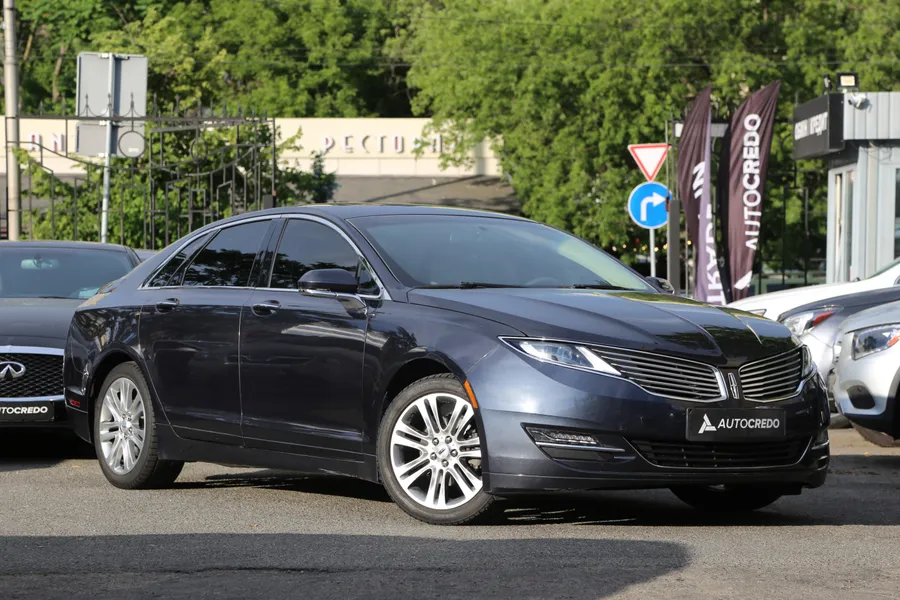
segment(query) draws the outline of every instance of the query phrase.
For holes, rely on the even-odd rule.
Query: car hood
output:
[[[856,314],[846,319],[841,325],[839,335],[840,336],[851,331],[890,324],[900,323],[900,301],[897,301],[867,309]]]
[[[409,302],[471,314],[506,324],[526,336],[569,340],[677,355],[722,366],[732,366],[793,348],[797,343],[785,327],[768,319],[725,307],[717,307],[673,296],[655,293],[544,289],[503,289],[445,290],[414,290],[409,293]]]
[[[19,346],[39,346],[63,348],[71,321],[77,308],[84,300],[81,299],[11,299],[0,298],[0,346],[14,345]]]

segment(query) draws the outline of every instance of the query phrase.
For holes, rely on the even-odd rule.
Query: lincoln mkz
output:
[[[749,511],[824,483],[829,460],[827,402],[822,382],[807,351],[783,325],[749,313],[701,304],[668,294],[661,282],[643,277],[595,247],[562,231],[521,218],[456,209],[372,206],[316,206],[256,212],[214,223],[183,238],[103,289],[77,310],[67,339],[64,374],[67,410],[80,436],[94,444],[106,479],[120,488],[162,487],[173,482],[187,460],[353,476],[382,484],[396,503],[411,516],[434,524],[464,523],[484,513],[497,498],[523,493],[605,489],[668,488],[687,503],[705,510]]]

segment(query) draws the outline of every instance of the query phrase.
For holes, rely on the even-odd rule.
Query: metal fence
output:
[[[199,108],[187,112],[176,109],[165,115],[155,108],[148,116],[114,118],[118,133],[118,156],[110,161],[109,241],[149,249],[161,248],[191,231],[220,218],[266,207],[275,195],[278,177],[275,119]],[[22,165],[21,238],[99,241],[104,166],[97,160],[75,153],[78,141],[27,139],[5,149],[18,154]],[[70,117],[38,114],[22,115],[19,119],[56,120],[64,122],[67,139],[74,130],[76,137],[83,135],[81,127],[98,126],[106,117]],[[0,237],[8,237],[8,179],[0,212]],[[57,166],[61,164],[67,165],[63,173]]]

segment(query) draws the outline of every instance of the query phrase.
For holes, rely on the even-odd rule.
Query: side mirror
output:
[[[328,268],[326,269],[315,269],[307,271],[299,280],[299,289],[301,293],[315,295],[358,294],[359,285],[356,275],[344,269]]]
[[[647,277],[649,283],[660,292],[670,294],[675,294],[674,288],[669,281],[663,278],[655,277]]]

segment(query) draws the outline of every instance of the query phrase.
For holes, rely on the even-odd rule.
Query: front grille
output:
[[[791,396],[797,392],[801,382],[803,366],[803,360],[802,347],[789,352],[770,357],[750,363],[740,367],[739,372],[744,397],[749,400],[758,401],[770,401]]]
[[[0,381],[0,398],[29,398],[55,396],[62,396],[64,387],[62,370],[63,364],[63,356],[59,355],[29,354],[21,353],[0,354],[0,364],[7,362],[19,363],[25,367],[25,371],[21,377],[13,379],[8,375]]]
[[[624,349],[600,347],[592,347],[591,350],[629,379],[654,394],[686,400],[701,401],[715,401],[721,399],[723,395],[716,369],[710,366],[684,359]]]
[[[660,467],[679,468],[732,469],[788,466],[796,463],[801,459],[809,444],[810,438],[803,438],[773,442],[733,443],[698,442],[680,442],[676,443],[632,440],[630,442],[641,455],[650,463]]]

